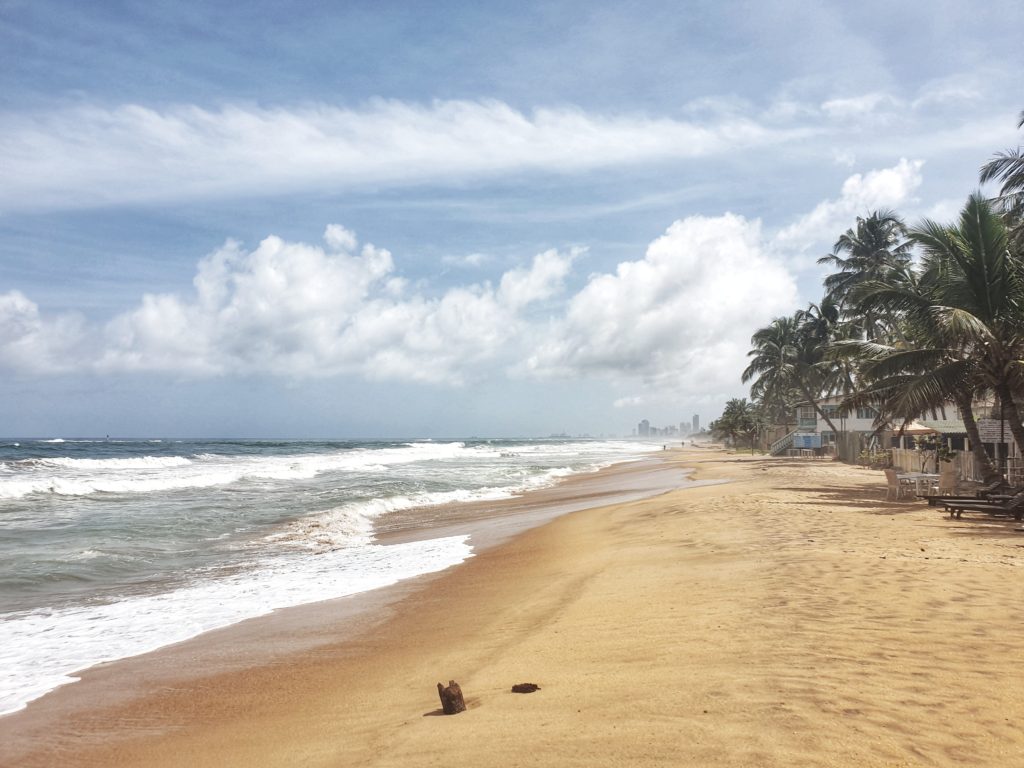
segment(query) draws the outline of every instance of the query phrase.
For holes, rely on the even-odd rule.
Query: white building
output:
[[[871,436],[877,434],[888,437],[893,430],[888,424],[880,431],[876,422],[878,411],[870,406],[862,406],[845,413],[840,411],[841,396],[823,399],[818,405],[822,413],[809,403],[801,404],[796,407],[795,419],[796,425],[793,431],[771,445],[771,454],[780,455],[792,449],[812,449],[835,454],[838,439],[836,431],[848,435]],[[954,404],[950,403],[934,416],[942,420],[933,422],[944,426],[937,431],[946,434],[964,434],[960,412]],[[888,448],[889,444],[880,440],[879,447]],[[827,421],[822,414],[827,415],[832,424]]]

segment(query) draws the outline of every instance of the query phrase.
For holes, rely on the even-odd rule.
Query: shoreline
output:
[[[425,573],[368,591],[289,606],[203,632],[186,639],[139,654],[92,665],[70,673],[77,679],[50,690],[20,709],[0,716],[0,742],[23,721],[32,731],[50,727],[64,717],[82,714],[99,702],[105,704],[129,702],[141,690],[154,685],[179,684],[182,680],[267,665],[291,654],[308,652],[326,643],[350,639],[386,618],[392,605],[465,560],[444,570]],[[619,461],[596,470],[568,475],[551,486],[525,491],[504,499],[445,504],[386,513],[375,521],[374,541],[384,546],[464,535],[473,547],[468,559],[528,529],[572,511],[659,494],[688,482],[687,475],[657,452],[629,460]],[[182,673],[183,666],[198,667],[198,672]]]
[[[990,518],[952,521],[922,504],[886,503],[882,474],[834,463],[750,457],[700,449],[671,452],[696,480],[731,480],[568,514],[527,530],[408,590],[354,638],[296,651],[262,667],[204,675],[183,683],[156,682],[137,700],[101,703],[59,724],[61,730],[16,753],[0,719],[0,763],[5,765],[138,766],[428,766],[442,760],[475,765],[810,766],[1024,765],[1019,665],[1023,588],[1017,576],[1024,560],[1017,524]],[[461,684],[470,709],[457,717],[437,717],[436,681]],[[529,695],[510,694],[511,684],[537,682],[542,690]]]

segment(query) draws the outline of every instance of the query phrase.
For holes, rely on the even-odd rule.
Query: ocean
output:
[[[356,594],[450,567],[473,555],[468,534],[438,535],[428,525],[431,509],[471,502],[497,501],[556,484],[561,478],[638,458],[660,446],[628,441],[554,439],[341,441],[55,439],[51,440],[0,440],[0,715],[16,711],[35,698],[76,679],[74,673],[99,663],[137,655],[282,608]],[[422,519],[421,532],[385,546],[375,539],[375,524],[401,514],[407,528]]]

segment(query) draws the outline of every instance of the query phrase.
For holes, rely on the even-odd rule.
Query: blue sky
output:
[[[331,3],[0,2],[0,433],[23,436],[120,435],[361,436],[528,435],[562,431],[625,434],[643,417],[658,425],[717,416],[725,399],[746,394],[738,378],[752,331],[820,297],[820,257],[859,214],[890,206],[910,220],[951,218],[977,184],[977,168],[994,152],[1019,143],[1022,8],[1016,3],[713,3],[709,2]]]

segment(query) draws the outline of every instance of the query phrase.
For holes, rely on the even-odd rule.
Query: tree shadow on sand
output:
[[[819,505],[825,502],[831,502],[846,507],[870,509],[873,513],[889,515],[895,512],[903,513],[922,509],[921,503],[916,500],[886,501],[887,488],[883,485],[876,490],[872,488],[867,489],[863,486],[850,486],[838,487],[832,486],[827,489],[812,487],[786,486],[784,490],[811,495],[810,499],[792,502],[793,504],[808,505]]]

